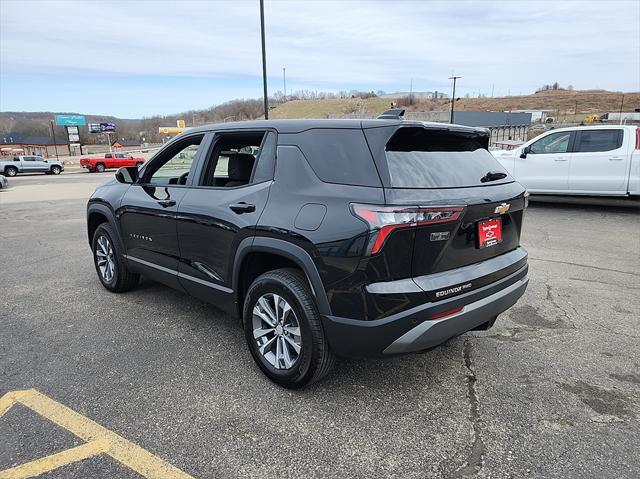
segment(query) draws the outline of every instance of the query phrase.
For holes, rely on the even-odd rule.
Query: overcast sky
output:
[[[412,79],[414,91],[449,91],[451,74],[461,75],[460,93],[506,95],[532,92],[542,84],[556,82],[579,89],[598,88],[627,91],[640,91],[640,0],[618,1],[378,1],[287,1],[265,0],[269,93],[282,89],[282,67],[286,67],[288,90],[340,91],[353,89],[407,91]],[[210,1],[44,1],[0,0],[0,111],[71,111],[133,117],[203,108],[235,98],[256,98],[262,95],[260,45],[259,0]]]

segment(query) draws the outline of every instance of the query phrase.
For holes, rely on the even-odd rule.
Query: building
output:
[[[550,116],[552,115],[554,110],[546,109],[541,109],[537,110],[533,109],[519,109],[517,110],[510,110],[511,113],[527,113],[531,114],[531,122],[540,122],[545,123]]]
[[[121,139],[113,142],[112,145],[113,148],[126,150],[131,149],[140,148],[141,144],[139,140],[131,139]]]
[[[22,134],[22,133],[11,132],[9,133],[0,133],[0,156],[11,157],[18,155],[35,155],[42,156],[46,158],[55,157],[56,155],[65,156],[70,155],[69,143],[64,139],[56,137],[56,142],[50,136],[35,136]]]

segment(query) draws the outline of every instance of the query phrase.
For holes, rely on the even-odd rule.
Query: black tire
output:
[[[106,169],[105,165],[102,163],[98,163],[96,166],[95,170],[100,173],[103,173]]]
[[[95,268],[99,278],[104,287],[112,292],[119,293],[128,291],[132,289],[139,283],[140,274],[131,273],[127,268],[121,248],[119,244],[116,240],[117,236],[110,224],[105,222],[99,225],[94,234],[92,242],[92,248]],[[101,236],[105,236],[108,240],[114,251],[114,257],[115,271],[111,280],[107,281],[103,276],[98,265],[97,247],[98,241]]]
[[[93,173],[95,173],[96,170],[94,168],[90,168],[89,167],[88,172]]]
[[[57,175],[59,175],[61,172],[61,167],[57,165],[53,165],[50,170],[52,174]]]
[[[286,268],[272,271],[262,274],[252,283],[247,292],[243,310],[243,323],[247,344],[255,362],[269,379],[281,386],[292,389],[298,389],[322,379],[330,370],[334,363],[334,357],[330,350],[325,336],[317,306],[304,274],[300,270]],[[300,326],[302,347],[298,358],[290,369],[275,369],[260,352],[253,334],[253,310],[259,298],[266,293],[275,293],[285,299],[291,306]]]
[[[17,168],[13,167],[14,166],[10,166],[5,169],[5,176],[10,177],[14,177],[16,176],[18,172]]]

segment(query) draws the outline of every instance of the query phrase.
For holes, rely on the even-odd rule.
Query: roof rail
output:
[[[391,109],[387,110],[377,117],[377,119],[404,119],[405,109]]]

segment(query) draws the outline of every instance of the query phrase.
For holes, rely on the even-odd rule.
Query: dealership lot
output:
[[[340,361],[332,374],[319,384],[296,393],[272,385],[253,364],[237,322],[211,306],[146,280],[135,291],[122,295],[107,294],[96,277],[86,236],[84,205],[94,187],[114,173],[12,177],[10,190],[0,191],[0,393],[33,389],[194,477],[428,477],[640,477],[640,410],[640,360],[638,323],[640,315],[640,216],[636,209],[534,202],[524,217],[523,244],[530,254],[530,286],[524,298],[489,331],[469,333],[427,353],[384,360]],[[0,471],[82,445],[78,435],[18,402],[0,416]],[[67,463],[45,477],[139,477],[132,468],[103,453]]]

